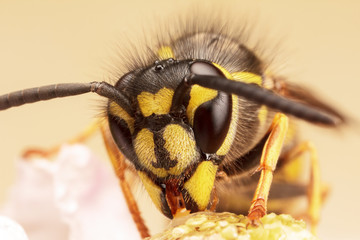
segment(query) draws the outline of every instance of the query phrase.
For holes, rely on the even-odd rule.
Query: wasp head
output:
[[[115,87],[121,91],[128,99],[133,110],[129,112],[111,100],[108,107],[110,129],[114,139],[121,151],[134,165],[142,181],[152,200],[160,211],[170,219],[184,208],[193,212],[207,209],[211,204],[214,182],[219,164],[228,150],[235,134],[231,126],[233,104],[231,95],[196,85],[188,86],[184,82],[184,78],[191,73],[206,75],[222,75],[221,71],[209,62],[195,60],[186,60],[178,61],[171,59],[166,59],[146,68],[133,71],[122,77]]]

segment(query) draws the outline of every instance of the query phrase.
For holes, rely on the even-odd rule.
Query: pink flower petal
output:
[[[17,164],[17,179],[13,187],[3,213],[19,222],[24,228],[30,239],[49,240],[67,239],[72,240],[125,239],[140,239],[139,234],[128,210],[126,203],[119,186],[118,181],[111,167],[97,159],[89,149],[81,145],[63,146],[55,162],[44,159],[37,159],[29,161],[20,160]]]

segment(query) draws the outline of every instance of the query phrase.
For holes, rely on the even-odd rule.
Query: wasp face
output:
[[[193,212],[206,209],[211,204],[211,195],[218,166],[230,145],[233,138],[228,134],[232,117],[232,96],[227,94],[195,85],[185,91],[181,90],[181,84],[185,76],[191,73],[207,75],[221,75],[221,71],[209,62],[188,60],[178,61],[167,59],[156,63],[148,68],[137,70],[126,75],[115,85],[129,100],[135,112],[127,112],[114,102],[109,102],[108,108],[110,128],[115,141],[123,153],[134,165],[143,183],[154,203],[167,217],[171,218],[180,210],[185,208]]]

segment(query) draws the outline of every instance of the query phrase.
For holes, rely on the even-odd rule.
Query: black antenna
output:
[[[22,90],[10,93],[0,96],[0,110],[4,110],[13,107],[19,106],[24,104],[53,99],[56,98],[72,96],[78,95],[91,92],[97,93],[99,95],[105,97],[114,101],[126,111],[129,115],[133,116],[133,114],[130,103],[126,97],[118,90],[113,86],[105,82],[92,82],[88,83],[73,83],[57,84],[27,89]]]
[[[183,79],[183,84],[187,83],[188,86],[196,84],[204,87],[213,89],[240,96],[257,103],[265,105],[269,107],[280,111],[286,114],[289,114],[299,118],[313,123],[317,123],[334,126],[339,124],[341,120],[327,113],[307,105],[302,104],[280,96],[269,90],[260,87],[254,84],[249,84],[241,82],[230,80],[224,77],[192,74],[190,74]],[[178,91],[188,91],[186,87],[182,86]],[[182,96],[182,93],[175,92],[174,96]],[[180,101],[178,98],[176,102]]]
[[[180,110],[183,103],[184,98],[186,94],[187,94],[191,87],[191,84],[187,84],[189,83],[184,79],[178,86],[175,90],[172,100],[171,109],[170,107],[170,112],[174,113]]]

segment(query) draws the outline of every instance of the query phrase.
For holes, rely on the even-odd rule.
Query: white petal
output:
[[[25,233],[24,229],[17,223],[9,218],[4,216],[0,216],[0,239],[3,240],[28,240],[28,238]]]
[[[57,206],[61,209],[62,215],[71,227],[71,234],[69,239],[75,240],[122,239],[125,235],[130,239],[141,239],[130,214],[118,183],[118,180],[110,167],[97,159],[86,147],[78,145],[72,146],[64,146],[56,161],[57,165],[57,171],[54,177],[56,202]]]
[[[68,227],[61,219],[60,211],[55,206],[53,199],[53,163],[45,159],[35,159],[30,161],[22,160],[17,160],[16,171],[16,179],[3,210],[1,212],[15,220],[21,225],[23,226],[30,239],[45,240],[51,239],[56,240],[64,240],[68,235]]]
[[[22,160],[17,162],[17,178],[4,209],[1,212],[15,220],[23,226],[30,239],[45,240],[51,239],[56,240],[92,240],[105,239],[109,240],[124,239],[141,239],[134,224],[119,186],[118,181],[111,167],[98,159],[85,146],[79,145],[63,146],[55,162],[44,159],[34,159],[30,161]]]

